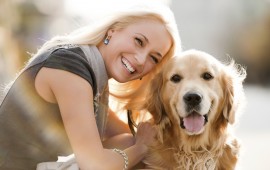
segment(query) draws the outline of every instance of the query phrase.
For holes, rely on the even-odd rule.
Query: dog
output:
[[[236,167],[239,157],[240,145],[238,139],[232,134],[231,130],[236,121],[245,100],[243,88],[243,82],[246,77],[246,72],[245,68],[237,64],[231,58],[228,64],[223,63],[207,53],[202,51],[192,49],[183,52],[179,55],[171,59],[150,83],[149,94],[147,95],[145,107],[151,115],[158,132],[156,142],[149,147],[149,151],[143,162],[146,166],[146,169],[166,170],[232,170]]]

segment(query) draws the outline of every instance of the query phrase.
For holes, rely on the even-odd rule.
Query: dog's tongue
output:
[[[194,133],[198,132],[203,128],[205,121],[204,117],[196,113],[193,113],[191,114],[187,117],[183,119],[184,123],[184,125],[187,131]]]

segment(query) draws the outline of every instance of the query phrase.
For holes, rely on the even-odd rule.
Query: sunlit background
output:
[[[248,76],[244,85],[247,98],[247,105],[243,114],[240,118],[236,133],[242,142],[241,165],[241,170],[269,170],[270,152],[270,40],[270,0],[170,0],[163,0],[162,2],[168,5],[175,13],[184,50],[192,48],[203,50],[213,55],[222,60],[228,55],[232,57],[239,63],[247,67]],[[0,0],[0,83],[2,87],[15,77],[16,73],[22,68],[25,61],[30,57],[29,53],[35,53],[38,48],[47,40],[54,36],[67,33],[81,26],[91,22],[108,11],[124,3],[128,3],[128,0],[37,0]]]

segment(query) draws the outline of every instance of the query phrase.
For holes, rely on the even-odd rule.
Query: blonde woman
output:
[[[74,153],[78,167],[83,170],[112,170],[129,169],[141,161],[147,151],[147,147],[154,139],[155,131],[149,123],[141,123],[138,128],[136,139],[131,135],[128,126],[120,120],[108,107],[108,99],[111,94],[115,103],[138,102],[132,99],[133,94],[140,93],[144,95],[143,88],[163,63],[174,55],[176,48],[180,50],[180,42],[177,27],[172,12],[165,6],[155,4],[139,3],[108,17],[104,20],[97,22],[92,25],[82,28],[65,36],[58,36],[47,42],[30,60],[10,87],[0,107],[0,169],[11,170],[34,170],[39,162],[52,162],[57,160],[57,156],[66,156]],[[112,85],[109,80],[115,80]]]

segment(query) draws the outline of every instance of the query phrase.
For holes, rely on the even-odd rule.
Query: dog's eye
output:
[[[210,73],[207,72],[202,74],[202,78],[205,80],[210,80],[214,78]]]
[[[173,82],[176,83],[180,82],[180,81],[182,78],[180,75],[176,74],[175,74],[169,79]]]

